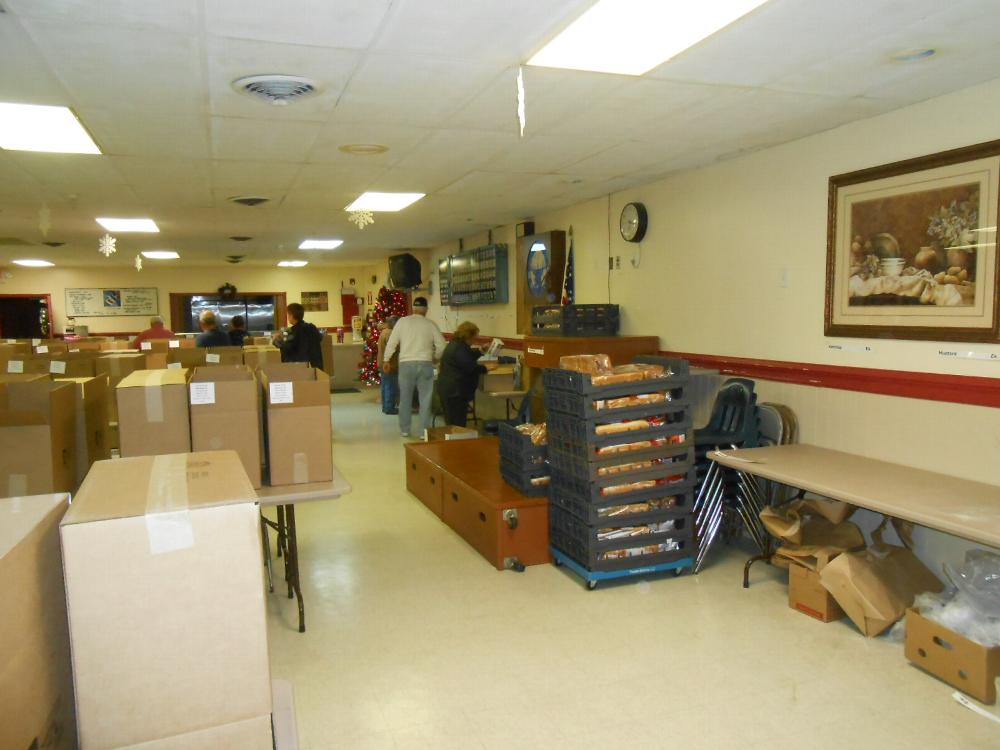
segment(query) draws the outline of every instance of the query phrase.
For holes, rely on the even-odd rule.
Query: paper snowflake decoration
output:
[[[116,251],[116,239],[108,234],[106,234],[99,239],[99,252],[107,258],[114,254]]]
[[[43,205],[38,212],[38,227],[40,232],[43,237],[47,237],[51,226],[51,212],[47,206]]]
[[[363,230],[367,225],[374,224],[374,219],[373,212],[368,210],[358,210],[349,212],[349,219],[358,226],[359,230]]]
[[[140,253],[135,256],[134,265],[136,270],[141,271],[143,266],[142,261],[142,257]]]

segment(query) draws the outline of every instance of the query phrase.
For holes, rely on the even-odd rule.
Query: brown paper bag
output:
[[[804,514],[803,503],[797,502],[780,509],[765,507],[760,514],[760,519],[769,533],[785,542],[785,546],[808,547],[834,547],[842,551],[864,547],[864,538],[859,528],[851,522],[832,523],[824,517]]]
[[[856,506],[841,501],[815,497],[808,497],[801,501],[802,509],[812,512],[821,516],[832,523],[837,524],[845,521],[852,516],[857,509]]]

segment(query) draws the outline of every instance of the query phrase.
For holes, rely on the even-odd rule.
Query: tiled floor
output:
[[[354,749],[673,748],[852,748],[971,749],[1000,747],[1000,726],[959,706],[950,698],[951,689],[906,664],[900,644],[865,639],[846,623],[821,624],[787,608],[784,575],[760,566],[748,591],[738,585],[744,552],[722,552],[702,574],[586,590],[569,574],[552,566],[533,566],[523,574],[496,571],[405,491],[403,451],[395,419],[381,414],[371,393],[334,396],[335,462],[354,486],[354,494],[333,502],[300,507],[298,517],[308,632],[296,632],[294,603],[278,595],[269,598],[272,674],[293,682],[302,750]]]

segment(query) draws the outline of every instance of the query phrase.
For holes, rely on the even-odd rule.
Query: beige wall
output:
[[[162,267],[149,260],[141,273],[129,268],[76,268],[26,269],[11,267],[12,278],[0,286],[0,294],[51,294],[56,333],[65,329],[65,288],[132,287],[158,287],[160,312],[169,323],[169,293],[212,293],[226,282],[232,283],[242,292],[286,292],[288,303],[300,301],[301,291],[328,291],[330,312],[308,312],[306,318],[321,327],[342,325],[340,289],[348,285],[351,278],[356,280],[356,292],[367,300],[367,292],[372,291],[374,295],[384,280],[384,264],[371,266],[293,269],[242,267]],[[144,317],[101,317],[76,320],[89,326],[92,333],[138,331],[147,327],[148,319]],[[378,277],[374,286],[371,281],[373,275]]]

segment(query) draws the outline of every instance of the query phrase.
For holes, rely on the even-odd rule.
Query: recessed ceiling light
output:
[[[386,152],[390,149],[387,146],[379,144],[346,144],[338,146],[338,150],[345,153],[362,156],[369,156],[378,155]]]
[[[150,250],[141,252],[142,256],[148,259],[164,260],[171,259],[179,259],[179,254],[173,250]]]
[[[131,219],[121,218],[110,218],[104,217],[95,219],[98,223],[109,232],[117,232],[121,233],[130,232],[155,233],[160,231],[153,220],[148,218]]]
[[[911,49],[898,52],[892,55],[892,60],[899,62],[913,62],[930,58],[936,54],[936,50],[932,48],[921,48],[919,49]]]
[[[48,261],[37,259],[20,259],[11,261],[13,264],[26,267],[50,267],[54,266],[54,263]]]
[[[528,60],[529,65],[629,75],[642,75],[742,17],[762,4],[767,0],[715,0],[711,2],[693,3],[676,0],[600,0]]]
[[[63,246],[67,243],[60,241],[46,241],[41,244],[54,248]]]
[[[279,261],[277,265],[280,267],[288,267],[297,268],[306,266],[308,263],[308,261],[300,260],[287,260],[283,261]]]
[[[331,250],[336,248],[343,244],[343,240],[337,239],[306,239],[300,243],[299,250]]]
[[[60,106],[48,106],[7,103],[0,103],[0,149],[60,153],[101,154],[100,150],[69,108]]]
[[[399,211],[411,205],[425,196],[425,193],[400,193],[366,192],[344,209],[348,211],[359,211],[364,210],[376,212],[392,212]]]

